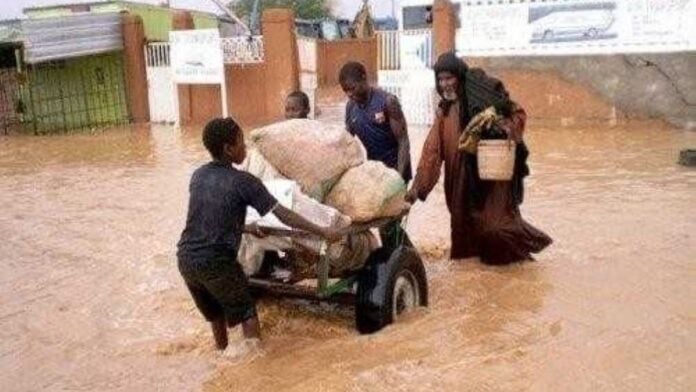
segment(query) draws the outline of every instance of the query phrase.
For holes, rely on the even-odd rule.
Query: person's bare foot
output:
[[[456,261],[464,263],[480,263],[481,261],[480,257],[476,256],[472,256],[474,257],[470,257],[458,259]]]
[[[240,341],[231,343],[221,354],[225,359],[232,360],[252,359],[264,355],[264,351],[260,339],[256,338],[245,338]]]

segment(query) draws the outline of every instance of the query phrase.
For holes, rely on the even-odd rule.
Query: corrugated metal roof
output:
[[[22,28],[24,36],[25,52],[25,61],[29,63],[37,63],[54,60],[85,56],[119,50],[123,48],[120,13],[105,13],[103,14],[89,14],[40,19],[22,20]]]
[[[19,20],[8,20],[6,21],[0,21],[0,43],[16,43],[21,42],[21,25]]]

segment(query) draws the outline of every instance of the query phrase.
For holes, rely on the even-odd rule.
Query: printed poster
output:
[[[696,50],[696,0],[578,0],[574,1],[554,0],[541,2],[540,1],[494,1],[461,2],[461,27],[457,34],[457,50],[462,55],[486,56],[507,55],[561,55],[665,52]]]

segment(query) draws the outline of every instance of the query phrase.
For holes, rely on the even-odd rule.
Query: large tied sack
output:
[[[303,192],[311,197],[321,201],[331,187],[346,170],[361,164],[366,160],[366,154],[360,141],[345,131],[343,127],[306,119],[292,119],[257,129],[252,132],[250,138],[263,157],[284,176],[296,181],[301,185]]]
[[[365,222],[379,218],[398,215],[404,209],[404,197],[406,190],[406,186],[400,174],[396,171],[387,167],[383,163],[376,161],[369,161],[347,171],[335,185],[325,199],[325,204],[335,207],[342,213],[347,215],[355,222]]]
[[[254,145],[247,146],[247,156],[243,163],[239,165],[239,169],[246,171],[263,181],[278,179],[283,179],[283,177],[263,156]]]

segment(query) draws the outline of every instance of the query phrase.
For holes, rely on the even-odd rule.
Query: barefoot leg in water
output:
[[[228,339],[227,324],[224,315],[222,318],[212,321],[211,320],[211,325],[217,349],[220,350],[224,350],[228,345]]]

